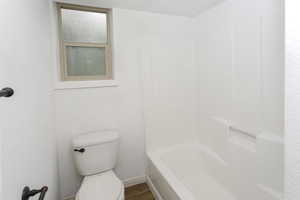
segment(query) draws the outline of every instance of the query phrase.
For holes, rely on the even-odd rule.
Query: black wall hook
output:
[[[30,197],[35,196],[35,195],[40,193],[39,200],[43,200],[45,196],[47,191],[48,191],[48,187],[46,186],[43,187],[39,190],[29,190],[31,189],[27,186],[25,187],[24,187],[22,195],[22,200],[29,200]]]
[[[10,97],[14,94],[14,90],[11,88],[2,88],[4,89],[0,90],[0,97]]]

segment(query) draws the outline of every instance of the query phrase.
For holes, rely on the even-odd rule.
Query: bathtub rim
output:
[[[196,200],[194,196],[192,194],[183,183],[178,180],[178,179],[170,169],[163,163],[161,159],[161,155],[174,151],[176,149],[188,146],[194,146],[197,144],[195,143],[191,143],[187,144],[180,144],[165,148],[154,151],[147,151],[146,154],[148,158],[154,166],[158,171],[159,174],[163,177],[172,190],[180,199],[185,200]],[[155,192],[159,193],[159,198],[163,199],[161,195],[158,191],[155,185],[152,181],[150,175],[148,174],[147,176],[150,186],[154,188]]]
[[[195,148],[206,154],[210,156],[221,164],[225,166],[229,166],[229,163],[228,163],[206,145],[195,142],[188,142],[186,143],[178,144],[171,146],[152,151],[147,151],[146,154],[147,157],[153,164],[158,170],[158,171],[168,184],[176,195],[183,200],[196,200],[192,193],[187,188],[183,183],[181,183],[174,173],[164,163],[160,158],[162,154],[166,154],[179,149],[180,148],[184,148],[188,147],[191,148]],[[284,200],[284,193],[283,193],[261,183],[257,183],[256,186],[259,190],[265,193],[275,200]],[[265,133],[258,136],[258,138],[262,138],[268,141],[271,141],[275,143],[284,145],[284,139],[279,136],[274,136],[270,134]],[[152,183],[151,177],[147,173],[147,178],[149,178]],[[182,188],[182,190],[175,190],[178,188]],[[152,182],[153,187],[155,188],[155,186]],[[163,198],[158,200],[164,200]],[[257,153],[256,152],[251,153]]]

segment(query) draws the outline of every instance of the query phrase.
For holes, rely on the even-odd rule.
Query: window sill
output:
[[[62,81],[56,82],[55,86],[55,90],[60,90],[73,89],[90,88],[95,88],[110,87],[114,87],[118,86],[118,85],[116,80],[99,80],[95,81]]]

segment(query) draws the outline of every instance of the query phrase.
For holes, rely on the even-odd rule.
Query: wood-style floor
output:
[[[125,191],[125,200],[155,200],[147,184],[146,183],[142,183],[144,184],[141,184],[126,188]]]

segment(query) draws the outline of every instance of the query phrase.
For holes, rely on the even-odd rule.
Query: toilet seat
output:
[[[124,198],[124,186],[123,184],[115,174],[113,171],[109,171],[105,172],[94,175],[84,177],[83,181],[79,190],[76,196],[76,200],[123,200]]]

